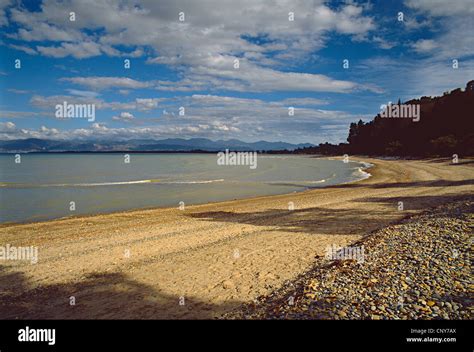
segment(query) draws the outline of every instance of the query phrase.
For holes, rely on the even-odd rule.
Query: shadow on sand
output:
[[[231,301],[223,305],[204,303],[193,297],[184,297],[184,305],[180,305],[180,297],[167,295],[154,288],[130,279],[122,273],[105,273],[90,275],[79,282],[67,284],[54,284],[31,290],[30,284],[23,273],[7,271],[5,267],[0,266],[0,319],[173,319],[177,318],[194,319],[211,319],[241,305],[243,302]],[[70,305],[71,296],[75,297],[75,305]]]
[[[350,184],[335,185],[326,187],[327,188],[335,188],[340,189],[349,188],[372,188],[376,189],[397,188],[420,187],[446,187],[457,186],[474,185],[474,179],[470,179],[466,180],[455,181],[441,180],[424,181],[410,182],[403,182],[387,183],[365,184],[354,183]]]
[[[461,195],[457,194],[450,194],[439,196],[417,196],[407,197],[409,196],[401,197],[374,197],[362,198],[355,200],[358,202],[372,202],[381,203],[389,205],[396,205],[400,202],[403,202],[403,206],[404,210],[425,210],[434,207],[449,203],[461,201],[465,201],[474,199],[474,193],[469,194],[465,194]]]
[[[445,164],[448,166],[456,166],[465,165],[474,164],[474,159],[466,159],[460,160],[456,163],[453,163],[453,159],[451,158],[436,158],[438,159],[433,159],[427,160],[428,162],[433,163]]]
[[[354,208],[344,209],[329,209],[317,207],[289,211],[285,209],[272,209],[261,212],[241,212],[237,213],[224,211],[214,212],[201,212],[187,214],[191,217],[208,221],[225,222],[269,227],[268,231],[282,231],[332,235],[351,235],[361,231],[368,233],[386,226],[410,214],[398,211],[398,202],[402,200],[405,211],[422,210],[452,202],[473,199],[474,194],[450,194],[441,196],[386,197],[375,197],[354,199]],[[360,203],[376,202],[384,205],[377,211],[372,210],[368,211],[355,204]]]
[[[235,223],[259,226],[272,227],[267,231],[278,231],[282,230],[287,232],[334,235],[350,235],[362,229],[366,229],[371,222],[380,224],[380,217],[386,215],[388,211],[373,211],[369,212],[358,209],[327,209],[319,207],[296,209],[291,211],[284,209],[272,209],[261,212],[241,212],[237,213],[224,211],[191,213],[188,216],[199,219],[210,221]],[[375,229],[380,226],[374,226]],[[373,221],[377,218],[377,222]]]

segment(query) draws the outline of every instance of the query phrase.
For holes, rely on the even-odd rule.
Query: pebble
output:
[[[270,319],[396,319],[473,319],[470,308],[469,295],[465,292],[471,292],[471,264],[468,258],[473,256],[470,235],[471,228],[474,227],[474,202],[466,201],[449,204],[407,219],[396,225],[390,226],[374,233],[363,240],[365,258],[363,263],[359,264],[355,261],[343,260],[333,261],[331,266],[322,256],[316,258],[314,268],[297,280],[286,285],[269,295],[258,299],[256,304],[245,305],[223,316],[223,318]],[[294,297],[294,305],[287,305],[289,296]],[[457,257],[452,259],[453,247],[458,251]],[[224,282],[223,287],[234,287]],[[444,297],[450,297],[448,302]]]

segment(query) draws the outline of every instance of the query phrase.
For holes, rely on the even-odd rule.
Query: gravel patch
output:
[[[259,297],[253,302],[223,316],[224,319],[424,319],[472,319],[472,295],[473,287],[471,271],[472,237],[474,225],[474,202],[465,201],[443,206],[404,220],[399,224],[388,227],[371,234],[351,247],[364,247],[364,262],[351,259],[330,260],[323,257],[317,257],[313,268],[292,282],[286,282],[282,288],[267,296]]]

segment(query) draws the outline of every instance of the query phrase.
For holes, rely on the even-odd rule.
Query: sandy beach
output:
[[[168,319],[215,318],[278,288],[309,269],[317,256],[324,256],[326,247],[332,245],[343,246],[357,241],[377,230],[433,207],[474,196],[474,162],[462,159],[457,165],[448,160],[391,160],[355,158],[375,165],[369,171],[373,176],[358,182],[284,195],[264,197],[193,206],[134,211],[64,219],[35,223],[0,226],[0,245],[23,246],[38,246],[39,258],[37,265],[22,261],[0,261],[0,318],[126,319]],[[399,202],[403,202],[403,210],[399,209]],[[70,305],[73,296],[76,304]]]

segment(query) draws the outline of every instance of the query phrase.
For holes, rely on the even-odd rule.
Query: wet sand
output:
[[[467,160],[452,165],[449,160],[388,160],[356,158],[376,165],[369,170],[373,177],[358,182],[284,195],[263,197],[179,208],[162,208],[56,220],[36,223],[0,226],[0,246],[38,246],[39,260],[36,265],[25,261],[0,261],[0,318],[123,319],[214,318],[256,298],[271,292],[310,268],[316,256],[324,255],[328,245],[347,245],[405,217],[442,204],[474,196],[474,162]],[[403,210],[398,210],[399,202],[403,202]],[[75,305],[70,305],[71,297],[75,298]],[[294,204],[294,210],[289,210],[289,204]]]

